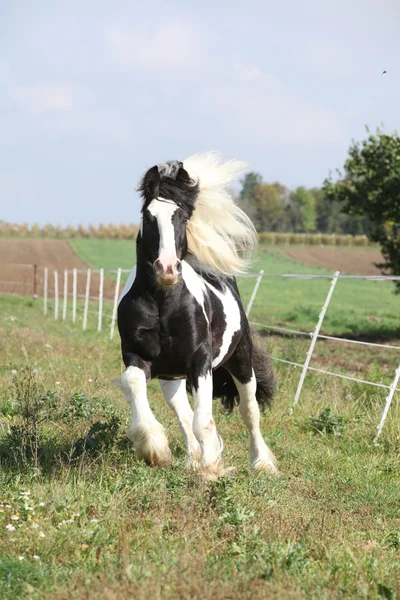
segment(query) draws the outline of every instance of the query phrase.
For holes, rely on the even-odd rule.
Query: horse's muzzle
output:
[[[161,286],[169,287],[176,284],[180,280],[182,271],[182,262],[178,259],[172,264],[167,264],[163,263],[159,258],[153,264],[153,268],[156,275],[157,281]]]

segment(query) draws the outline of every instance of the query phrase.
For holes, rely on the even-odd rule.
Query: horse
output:
[[[248,268],[252,253],[257,243],[256,231],[250,219],[235,202],[230,187],[245,165],[237,159],[226,161],[216,152],[194,155],[182,162],[175,160],[154,166],[145,172],[138,189],[142,199],[140,230],[137,236],[137,260],[120,297],[118,308],[118,327],[121,340],[122,358],[126,369],[118,383],[132,411],[132,421],[128,434],[134,446],[137,457],[152,466],[167,466],[171,460],[171,452],[164,428],[152,413],[147,394],[147,381],[157,377],[166,402],[175,413],[186,444],[186,466],[199,469],[205,479],[216,479],[226,473],[222,458],[223,442],[217,431],[212,410],[214,398],[220,398],[225,408],[231,411],[236,404],[250,436],[249,451],[250,468],[277,474],[276,459],[264,440],[260,430],[260,407],[270,406],[276,387],[275,379],[267,356],[259,343],[255,342],[242,303],[236,280]],[[193,394],[194,411],[188,400],[187,391]]]

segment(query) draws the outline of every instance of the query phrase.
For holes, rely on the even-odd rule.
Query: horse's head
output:
[[[160,166],[156,166],[148,170],[143,179],[139,189],[142,193],[143,199],[142,218],[140,235],[141,253],[144,260],[151,263],[158,283],[163,286],[172,286],[180,281],[182,269],[181,262],[185,257],[188,251],[186,231],[186,224],[192,215],[196,198],[198,193],[198,184],[189,177],[181,162],[173,161]]]

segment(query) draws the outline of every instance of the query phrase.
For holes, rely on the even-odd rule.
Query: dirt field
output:
[[[43,239],[0,239],[0,293],[34,296],[34,265],[37,265],[36,292],[39,296],[43,296],[43,276],[45,267],[49,268],[49,295],[54,292],[54,270],[60,270],[59,281],[59,294],[63,294],[63,269],[86,269],[87,265],[76,256],[67,240]],[[115,284],[111,281],[105,280],[104,285],[104,298],[113,298]],[[85,295],[86,273],[78,273],[78,295]],[[91,281],[90,294],[94,296],[98,295],[99,279],[98,275],[92,274]],[[72,274],[69,274],[69,293],[72,293]]]
[[[346,274],[363,275],[372,275],[381,274],[381,271],[376,267],[374,263],[382,262],[383,258],[380,252],[376,249],[331,247],[316,247],[290,247],[278,249],[285,255],[301,263],[317,266],[323,268],[329,269],[333,271],[338,270]]]

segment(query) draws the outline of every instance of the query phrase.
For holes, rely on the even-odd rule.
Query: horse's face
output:
[[[141,231],[143,252],[145,257],[152,265],[158,284],[164,286],[171,286],[177,284],[181,278],[182,267],[181,262],[187,253],[186,223],[189,216],[187,212],[171,200],[160,198],[154,198],[143,211]]]

